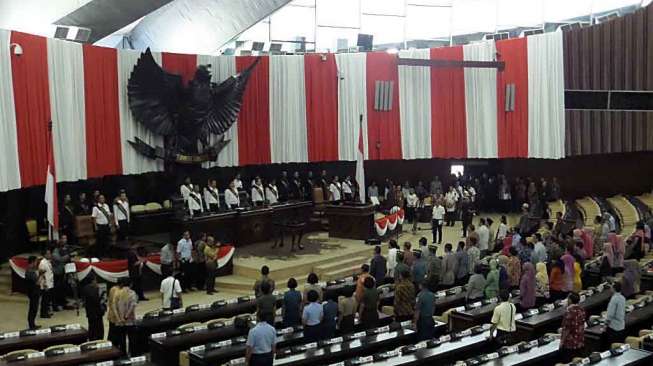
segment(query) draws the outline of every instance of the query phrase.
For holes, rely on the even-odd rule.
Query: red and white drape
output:
[[[389,231],[393,231],[397,228],[397,224],[402,225],[404,220],[404,213],[403,209],[398,208],[391,210],[390,214],[383,217],[375,220],[374,225],[377,235],[380,237],[384,236]]]
[[[127,260],[109,260],[101,261],[96,258],[85,258],[74,262],[77,270],[77,276],[80,281],[84,279],[92,271],[98,276],[107,281],[115,283],[122,277],[127,277],[129,274]],[[235,249],[232,245],[224,245],[219,248],[217,264],[217,267],[220,268],[228,264],[232,259]],[[27,259],[23,257],[13,257],[8,261],[12,269],[20,278],[25,278],[25,273],[27,269]],[[157,254],[148,256],[145,265],[148,269],[161,276],[160,260],[160,256]]]
[[[562,34],[555,32],[523,38],[432,49],[401,51],[398,56],[382,52],[289,56],[263,56],[249,81],[237,123],[227,132],[228,144],[216,163],[206,163],[205,167],[295,162],[356,161],[361,114],[366,159],[475,158],[564,158],[564,95]],[[108,175],[135,174],[163,170],[162,162],[143,158],[127,141],[137,137],[153,145],[162,145],[162,138],[152,134],[133,120],[128,104],[127,82],[141,52],[83,45],[16,32],[0,30],[0,144],[3,158],[0,162],[0,191],[44,184],[47,164],[46,148],[47,122],[53,121],[54,150],[58,181],[72,181]],[[198,64],[211,64],[214,82],[219,82],[249,66],[256,57],[187,55],[155,52],[153,57],[164,69],[181,75],[185,83],[193,77]],[[397,57],[435,59],[505,61],[505,70],[470,68],[434,68],[397,65]],[[393,82],[392,110],[374,111],[375,82],[379,80]],[[508,84],[515,84],[515,111],[505,112],[505,89]],[[24,52],[19,56],[10,51],[10,43],[20,44]]]

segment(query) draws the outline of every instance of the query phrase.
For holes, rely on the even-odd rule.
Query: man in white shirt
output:
[[[484,218],[480,218],[480,227],[476,230],[479,238],[478,247],[481,252],[481,256],[486,255],[489,248],[489,229],[486,224],[486,220]]]
[[[445,196],[446,223],[447,226],[454,226],[455,221],[456,205],[459,197],[457,193],[451,185],[448,191]]]
[[[193,245],[189,231],[185,231],[182,238],[178,241],[176,253],[177,252],[180,263],[181,270],[183,275],[182,280],[183,281],[182,288],[185,293],[187,289],[192,289],[192,284],[195,283],[192,268],[193,270],[192,255]]]
[[[117,228],[117,234],[118,240],[125,240],[127,237],[129,232],[130,214],[130,208],[126,193],[124,189],[121,189],[119,195],[116,199],[113,205],[113,210],[114,214],[115,224]]]
[[[278,190],[274,179],[272,179],[265,189],[265,197],[268,203],[268,204],[272,205],[277,203],[278,201]]]
[[[186,177],[183,184],[180,187],[180,193],[182,196],[185,202],[188,200],[188,195],[192,192],[193,188],[190,177]]]
[[[38,265],[38,269],[40,280],[40,286],[42,294],[41,299],[41,318],[50,318],[51,316],[50,310],[52,303],[52,294],[54,286],[54,275],[51,262],[52,258],[51,249],[46,249],[43,253],[43,257]]]
[[[188,196],[188,201],[189,213],[191,217],[199,216],[204,210],[202,199],[200,192],[200,187],[195,185],[193,190]]]
[[[179,298],[181,303],[182,293],[182,289],[180,283],[180,281],[175,278],[171,272],[169,273],[163,273],[164,276],[166,276],[161,282],[160,287],[160,291],[162,298],[162,307],[165,309],[171,309],[171,298]]]
[[[443,205],[441,200],[436,200],[433,207],[432,212],[432,222],[433,244],[441,244],[443,238],[442,234],[442,230],[445,213],[445,209]]]
[[[251,191],[252,202],[254,206],[261,206],[264,204],[265,198],[265,194],[263,185],[260,177],[256,177],[256,178],[252,186]]]
[[[112,215],[109,207],[105,202],[105,197],[101,193],[98,197],[98,201],[92,210],[92,216],[94,220],[94,225],[96,233],[96,254],[98,257],[105,254],[107,249],[111,232],[110,228],[110,224],[112,221]]]
[[[208,186],[204,190],[204,202],[206,206],[207,211],[213,212],[217,212],[219,209],[219,192],[217,188],[217,183],[215,179],[211,179]]]
[[[229,186],[229,188],[225,190],[224,194],[225,202],[227,209],[231,210],[236,208],[240,206],[240,200],[238,191],[234,182],[235,181],[232,181]]]
[[[232,181],[236,190],[242,190],[243,188],[243,184],[242,182],[240,173],[237,173],[233,181]]]
[[[339,181],[338,176],[334,176],[332,183],[329,186],[329,190],[331,194],[331,200],[335,202],[339,202],[342,198],[341,191],[341,185]]]
[[[351,201],[353,197],[351,178],[352,177],[347,176],[345,180],[342,184],[342,189],[344,197],[344,200],[349,201]]]

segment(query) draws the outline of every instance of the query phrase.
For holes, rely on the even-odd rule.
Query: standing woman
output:
[[[529,309],[535,306],[536,299],[535,280],[535,270],[533,264],[529,262],[525,262],[522,267],[522,276],[520,282],[520,306],[522,311]]]
[[[359,305],[359,316],[361,323],[367,329],[369,329],[377,327],[379,322],[378,309],[379,298],[377,289],[375,287],[375,283],[373,277],[366,277],[364,281],[364,287],[365,287],[361,301]]]
[[[612,232],[608,234],[608,240],[612,247],[614,256],[613,267],[614,272],[616,272],[623,268],[624,264],[625,249],[625,245],[623,239],[615,233]]]
[[[583,286],[582,285],[582,272],[581,261],[578,255],[575,255],[574,269],[573,288],[573,292],[578,293],[582,290]]]
[[[604,244],[603,249],[603,253],[601,258],[600,269],[600,273],[603,280],[605,281],[606,277],[613,276],[614,259],[614,255],[613,248],[612,244],[608,242]]]
[[[520,283],[521,273],[521,262],[519,258],[517,249],[511,246],[509,253],[507,268],[508,275],[510,279],[510,287],[515,288],[519,287]]]
[[[486,298],[488,299],[493,298],[498,296],[499,290],[500,276],[498,268],[498,265],[496,260],[493,259],[489,261],[490,270],[487,276],[486,281],[484,292]]]
[[[563,289],[565,293],[565,297],[573,290],[574,286],[574,276],[575,272],[574,263],[576,262],[572,254],[574,250],[574,245],[570,243],[567,247],[566,253],[560,258],[564,264]]]
[[[388,272],[387,276],[390,278],[394,278],[395,266],[396,268],[397,262],[397,252],[399,249],[399,247],[396,241],[397,240],[391,239],[389,242],[389,248],[387,258],[387,268]]]
[[[217,260],[219,249],[215,244],[213,236],[208,236],[204,250],[205,263],[206,271],[206,292],[209,296],[215,293],[215,275],[217,268]]]
[[[640,287],[641,275],[640,271],[639,264],[636,260],[631,259],[624,261],[624,273],[622,283],[622,295],[627,298],[631,298],[640,291]]]
[[[536,264],[535,286],[536,285],[535,291],[536,293],[536,303],[540,304],[544,304],[549,298],[550,294],[549,289],[549,281],[546,264],[542,262]]]
[[[553,265],[550,276],[550,296],[552,301],[565,299],[566,295],[564,288],[564,282],[565,268],[564,264],[561,259],[558,259]]]

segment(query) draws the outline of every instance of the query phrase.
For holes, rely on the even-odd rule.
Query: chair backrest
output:
[[[70,348],[76,346],[72,344],[59,344],[57,345],[50,346],[45,349],[44,348],[44,352],[56,350]]]
[[[27,230],[28,234],[30,238],[35,236],[38,234],[37,221],[34,219],[29,219],[25,221],[25,223]]]
[[[39,351],[32,349],[22,349],[20,350],[16,350],[0,356],[0,360],[7,360],[25,355],[37,352]]]
[[[172,205],[171,200],[166,200],[164,201],[163,202],[163,207],[167,209],[172,208]]]
[[[192,323],[183,324],[176,328],[179,330],[183,330],[193,328],[196,326],[198,326],[202,324],[199,322],[190,322]]]
[[[132,206],[131,207],[131,212],[134,213],[141,213],[145,211],[145,205],[134,205]]]
[[[317,187],[313,188],[313,200],[316,204],[318,203],[322,203],[324,200],[324,196],[323,191],[321,187]]]
[[[148,211],[157,211],[163,209],[163,206],[160,204],[156,202],[150,202],[145,205],[145,210]]]

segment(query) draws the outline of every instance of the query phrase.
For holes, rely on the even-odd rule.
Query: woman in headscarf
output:
[[[635,260],[625,260],[624,263],[624,273],[622,281],[622,295],[627,298],[632,297],[639,292],[640,288],[640,281],[641,277],[639,263]]]
[[[564,289],[564,282],[565,268],[564,264],[560,258],[553,265],[550,276],[550,283],[549,281],[550,289],[550,297],[552,301],[564,299],[566,296]]]
[[[560,258],[564,265],[563,286],[563,292],[565,292],[565,296],[573,290],[574,279],[574,275],[575,271],[574,268],[574,264],[576,261],[573,256],[574,247],[573,244],[569,244],[566,251],[564,255]]]
[[[632,250],[629,258],[639,260],[643,258],[646,254],[645,235],[644,229],[644,225],[642,222],[638,222],[636,226],[636,232],[631,236],[630,240],[632,244]]]
[[[485,292],[485,297],[489,299],[498,296],[499,290],[500,276],[497,261],[493,259],[489,261],[490,270],[487,276],[485,285],[484,294]]]
[[[499,288],[502,290],[507,290],[511,287],[511,283],[510,278],[508,274],[507,267],[509,262],[508,257],[503,255],[498,255],[498,259],[499,283]]]
[[[582,289],[582,272],[581,261],[577,254],[574,257],[575,261],[573,265],[574,270],[573,285],[573,292],[578,293],[583,290]]]
[[[613,271],[615,258],[612,244],[608,242],[604,244],[603,249],[603,253],[601,258],[600,269],[600,273],[603,280],[605,281],[605,278],[613,275]]]
[[[536,263],[535,287],[536,299],[537,304],[544,304],[549,297],[549,281],[546,264],[543,262]]]
[[[613,262],[613,273],[623,268],[623,265],[625,253],[625,245],[622,237],[619,236],[615,233],[608,233],[608,240],[612,247],[614,257]]]
[[[592,258],[594,254],[593,249],[593,240],[591,236],[585,230],[579,229],[573,229],[573,240],[580,243],[584,251],[587,259]]]
[[[522,311],[529,309],[535,306],[536,297],[535,290],[535,271],[534,266],[529,262],[525,262],[522,267],[522,276],[520,282],[520,306]]]
[[[521,275],[521,262],[518,256],[517,248],[510,248],[510,255],[508,258],[507,269],[508,275],[510,279],[510,284],[511,288],[515,288],[519,287]]]

